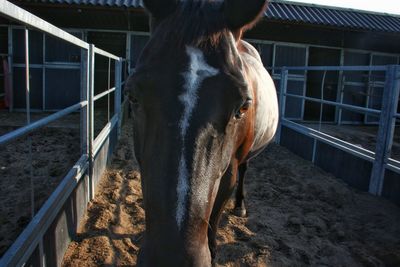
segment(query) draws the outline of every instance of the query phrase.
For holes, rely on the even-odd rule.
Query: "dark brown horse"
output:
[[[138,266],[210,266],[215,255],[216,243],[215,238],[221,213],[239,178],[236,200],[236,213],[245,217],[246,211],[243,200],[243,181],[248,161],[263,149],[274,136],[278,120],[278,107],[274,84],[264,67],[255,48],[241,39],[242,33],[254,25],[265,11],[268,2],[264,0],[186,1],[169,0],[143,0],[151,18],[152,34],[137,63],[136,72],[128,81],[126,90],[133,108],[135,153],[141,169],[143,198],[146,217],[146,228],[138,260]]]

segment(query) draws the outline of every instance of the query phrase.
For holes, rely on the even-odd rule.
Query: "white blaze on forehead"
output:
[[[186,52],[189,57],[189,66],[187,71],[183,73],[184,81],[185,79],[184,89],[184,93],[179,96],[179,100],[183,103],[184,107],[184,113],[181,118],[180,123],[181,133],[181,137],[184,138],[187,130],[189,126],[189,121],[193,110],[197,103],[198,97],[197,93],[200,86],[203,80],[209,77],[216,76],[219,71],[206,63],[202,51],[196,48],[192,47],[187,47]]]
[[[189,63],[188,70],[182,73],[185,82],[183,87],[184,91],[179,97],[179,99],[184,106],[184,111],[180,120],[180,124],[179,124],[182,142],[182,147],[179,168],[179,172],[177,190],[178,199],[176,213],[176,220],[180,230],[184,218],[186,205],[186,200],[189,189],[188,182],[189,171],[187,167],[185,156],[185,142],[186,134],[190,124],[190,119],[193,111],[197,103],[198,97],[198,90],[202,82],[209,77],[216,76],[219,72],[219,71],[206,63],[202,51],[196,48],[187,46],[186,48],[186,52],[189,57]]]

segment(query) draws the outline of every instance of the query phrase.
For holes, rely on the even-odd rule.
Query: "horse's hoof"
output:
[[[233,213],[235,216],[244,218],[247,217],[247,212],[245,208],[235,208],[233,211]]]

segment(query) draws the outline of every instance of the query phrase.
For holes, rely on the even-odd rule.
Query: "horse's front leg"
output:
[[[248,165],[247,161],[239,165],[238,172],[238,176],[239,176],[237,189],[235,199],[235,203],[234,214],[237,216],[242,217],[246,217],[247,213],[247,212],[244,201],[245,196],[244,183],[245,176],[247,169]]]
[[[211,215],[209,220],[208,237],[209,246],[211,254],[212,260],[214,261],[216,253],[216,237],[219,223],[222,212],[228,200],[232,194],[234,188],[236,183],[237,167],[238,169],[236,160],[235,162],[231,163],[224,175],[222,176],[220,184]]]

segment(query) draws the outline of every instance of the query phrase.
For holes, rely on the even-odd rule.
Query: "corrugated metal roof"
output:
[[[321,25],[357,29],[372,31],[376,31],[400,33],[400,16],[368,12],[356,10],[297,3],[279,0],[272,1],[266,13],[265,14],[266,18],[271,20],[286,21]],[[68,4],[90,5],[97,6],[110,6],[134,8],[138,8],[143,7],[142,0],[20,0],[18,1],[41,3]]]
[[[142,0],[16,0],[21,2],[40,3],[65,4],[89,5],[96,6],[107,6],[122,7],[139,8],[143,7]]]
[[[329,7],[314,5],[301,4],[290,2],[276,1],[271,3],[265,15],[268,19],[316,24],[329,26],[350,28],[374,31],[393,32],[400,32],[400,17],[392,15],[375,13],[348,9]]]

